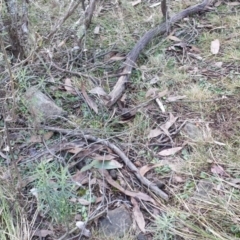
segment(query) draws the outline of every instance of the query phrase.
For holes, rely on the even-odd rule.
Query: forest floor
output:
[[[130,75],[122,95],[114,105],[108,105],[109,93],[120,78],[127,56],[139,39],[149,30],[164,22],[160,2],[156,0],[129,1],[121,0],[97,1],[91,23],[85,32],[80,20],[84,12],[80,4],[70,15],[67,10],[75,1],[30,1],[29,9],[30,49],[27,61],[10,63],[14,81],[14,91],[9,86],[11,79],[4,56],[0,54],[1,81],[0,94],[1,113],[0,128],[0,239],[96,239],[117,239],[116,235],[112,237],[101,232],[100,223],[112,210],[123,206],[131,215],[131,224],[121,239],[202,240],[240,239],[240,39],[240,3],[236,1],[213,1],[204,11],[185,18],[170,27],[167,32],[156,37],[142,50]],[[64,113],[56,119],[48,119],[44,115],[40,122],[35,116],[42,113],[26,96],[33,85],[49,100],[47,114],[51,115],[51,104],[56,104]],[[170,16],[200,2],[196,0],[168,1]]]

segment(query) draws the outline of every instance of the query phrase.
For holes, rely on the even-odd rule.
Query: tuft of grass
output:
[[[33,229],[37,214],[37,212],[33,213],[33,216],[31,216],[31,221],[29,221],[26,211],[22,205],[16,190],[8,181],[1,179],[0,184],[0,240],[17,240],[21,239],[27,240],[31,240],[34,232]],[[10,172],[6,169],[1,168],[1,174],[3,177],[2,173]]]
[[[45,215],[50,217],[55,223],[68,225],[69,222],[72,222],[76,213],[81,206],[76,203],[71,202],[71,198],[75,198],[74,190],[75,186],[71,181],[67,168],[65,168],[58,164],[54,163],[47,163],[43,160],[36,168],[33,174],[36,178],[34,186],[33,194],[36,196],[39,210]]]

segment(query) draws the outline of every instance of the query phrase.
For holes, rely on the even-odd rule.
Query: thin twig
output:
[[[163,199],[167,201],[168,199],[168,195],[160,189],[158,188],[156,184],[153,183],[146,178],[141,175],[138,169],[130,160],[125,154],[122,150],[115,145],[106,140],[99,138],[93,136],[88,134],[84,134],[78,133],[80,134],[86,139],[93,142],[102,144],[108,147],[120,157],[129,169],[133,172],[140,182],[157,195]],[[60,133],[71,135],[72,131],[73,130],[59,129],[53,128],[52,131],[53,131],[62,132]],[[50,129],[49,126],[48,129]]]
[[[78,1],[72,6],[71,4],[67,12],[63,18],[57,23],[55,27],[52,31],[47,37],[48,38],[45,38],[49,40],[57,31],[60,27],[73,13],[77,8],[78,6],[82,1],[80,1],[82,0]]]

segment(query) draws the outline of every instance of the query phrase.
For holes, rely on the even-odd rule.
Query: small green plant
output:
[[[36,186],[35,186],[37,193],[38,205],[40,209],[46,214],[47,213],[55,222],[60,223],[66,223],[71,219],[73,215],[77,210],[78,204],[70,201],[71,198],[76,197],[73,193],[74,188],[74,184],[70,180],[69,174],[67,169],[56,163],[55,162],[51,163],[46,163],[43,161],[37,166],[35,175],[37,179]]]
[[[174,226],[175,217],[174,214],[162,214],[164,215],[160,216],[156,219],[155,226],[154,228],[153,226],[154,234],[153,239],[156,240],[160,240],[158,239],[165,240],[172,240],[176,238],[176,237],[173,231],[172,230]]]

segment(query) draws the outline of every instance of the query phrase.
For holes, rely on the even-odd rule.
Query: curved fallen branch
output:
[[[123,70],[123,73],[128,73],[128,75],[122,76],[119,78],[113,89],[109,94],[109,99],[110,99],[107,104],[107,106],[112,106],[122,95],[125,89],[125,85],[128,81],[130,77],[132,70],[135,65],[135,63],[140,53],[153,38],[160,34],[162,34],[166,32],[169,24],[174,24],[184,18],[188,16],[204,10],[207,5],[209,4],[209,0],[204,0],[202,3],[192,6],[182,11],[171,18],[170,19],[166,24],[166,22],[161,24],[155,28],[150,30],[144,34],[144,35],[136,44],[129,54],[128,53],[127,59],[124,64],[125,66]]]
[[[163,199],[167,201],[168,199],[168,195],[160,189],[158,188],[156,184],[153,183],[146,178],[141,175],[138,169],[130,160],[121,149],[120,149],[115,145],[106,140],[98,138],[88,134],[84,134],[83,132],[79,131],[69,130],[51,127],[43,127],[44,129],[69,135],[70,136],[81,136],[85,139],[93,142],[102,144],[108,147],[120,157],[129,169],[133,172],[140,182],[157,195]]]

